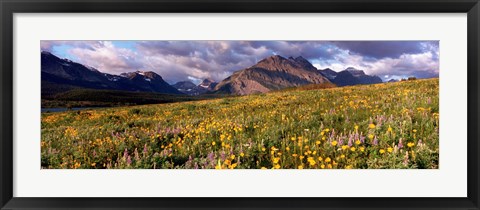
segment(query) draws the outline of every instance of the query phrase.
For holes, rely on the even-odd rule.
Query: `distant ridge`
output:
[[[362,70],[355,69],[354,67],[349,67],[344,70],[339,72],[336,72],[328,68],[327,69],[319,70],[321,74],[328,78],[331,81],[338,86],[344,86],[364,84],[372,84],[381,83],[383,82],[380,77],[376,76],[372,76],[368,75]]]

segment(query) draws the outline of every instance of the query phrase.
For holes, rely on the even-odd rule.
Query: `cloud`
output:
[[[378,59],[386,57],[393,58],[399,57],[403,54],[416,54],[424,52],[427,49],[432,50],[436,48],[438,50],[438,41],[337,41],[333,42],[336,46],[342,49],[348,50],[353,53],[360,54],[358,55],[372,57]]]
[[[75,47],[68,50],[68,53],[75,57],[77,62],[94,67],[101,71],[116,74],[138,70],[143,68],[144,66],[138,59],[136,53],[128,49],[122,48],[117,48],[109,41],[103,41],[99,42],[96,42],[88,47]]]
[[[328,42],[320,41],[257,41],[255,42],[251,42],[251,46],[257,48],[262,47],[266,49],[270,49],[271,52],[288,57],[290,56],[295,57],[301,56],[310,59],[316,59],[320,58],[325,59],[330,59],[338,51],[337,47]]]
[[[401,76],[399,75],[410,76],[416,76],[422,78],[438,76],[439,72],[439,66],[437,61],[435,61],[433,54],[430,52],[424,52],[426,53],[412,54],[404,54],[399,57],[394,59],[388,58],[381,59],[375,62],[365,64],[365,68],[366,67],[371,69],[371,73],[379,75],[387,75],[391,74]]]
[[[190,42],[180,41],[144,41],[137,45],[138,52],[143,55],[147,61],[148,67],[152,69],[156,69],[159,74],[171,75],[172,80],[177,80],[182,77],[188,79],[187,75],[197,78],[211,78],[218,81],[222,80],[230,75],[235,71],[245,68],[254,64],[259,60],[271,55],[270,51],[263,47],[253,48],[249,42],[229,41],[194,41]]]

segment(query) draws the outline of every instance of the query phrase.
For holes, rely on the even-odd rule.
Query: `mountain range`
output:
[[[117,75],[103,73],[94,68],[83,65],[66,59],[62,59],[48,52],[41,52],[41,64],[42,96],[52,95],[74,89],[82,88],[93,89],[117,90],[143,92],[151,92],[171,94],[183,94],[163,80],[162,76],[150,71],[139,71],[124,73]]]
[[[200,95],[208,92],[213,90],[218,83],[211,79],[207,78],[202,81],[199,85],[196,85],[192,82],[188,80],[186,81],[182,81],[178,82],[173,85],[172,86],[181,92],[190,95]]]
[[[180,81],[173,85],[168,84],[161,76],[152,71],[136,71],[123,73],[116,75],[101,72],[97,69],[68,60],[60,58],[44,50],[41,54],[42,97],[49,96],[79,88],[88,89],[97,89],[163,93],[168,94],[178,94],[199,95],[207,93],[215,93],[239,95],[243,95],[266,92],[311,84],[333,84],[340,86],[381,83],[382,81],[379,77],[367,75],[364,71],[351,67],[339,72],[328,69],[319,70],[306,59],[301,56],[285,58],[278,55],[270,56],[247,68],[236,71],[231,75],[218,83],[210,79],[205,79],[198,86],[190,81]]]

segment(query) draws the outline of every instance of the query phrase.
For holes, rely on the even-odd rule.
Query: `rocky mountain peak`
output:
[[[210,78],[207,78],[203,80],[198,86],[202,88],[204,88],[208,90],[213,90],[218,83],[214,81],[214,80]]]
[[[287,60],[287,59],[279,55],[274,55],[269,57],[268,57],[258,62],[257,65],[265,64],[269,65],[268,64],[280,63]]]
[[[351,73],[353,75],[359,77],[357,76],[361,76],[366,75],[364,71],[362,70],[357,69],[353,67],[349,67],[344,70],[347,71]]]
[[[228,93],[238,95],[243,95],[257,93],[264,93],[273,90],[278,90],[289,87],[295,87],[310,84],[314,84],[331,83],[328,79],[318,72],[316,68],[307,60],[300,56],[296,58],[290,57],[288,59],[279,55],[275,55],[266,58],[254,65],[245,69],[237,71],[232,75],[219,83],[215,88],[215,91],[223,93]]]

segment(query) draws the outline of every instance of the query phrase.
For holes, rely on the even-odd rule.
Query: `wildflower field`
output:
[[[113,169],[128,168],[151,169],[339,169],[419,168],[437,169],[439,161],[439,79],[410,81],[314,90],[298,90],[200,101],[76,111],[56,113],[41,113],[41,166],[45,169]]]

